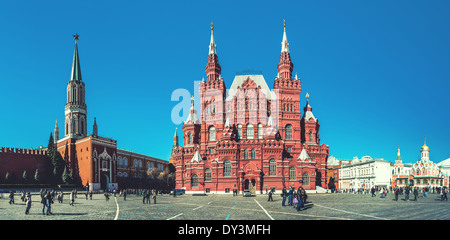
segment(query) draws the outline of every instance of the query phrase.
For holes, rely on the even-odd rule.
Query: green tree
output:
[[[70,183],[70,179],[69,172],[67,169],[67,167],[65,167],[62,175],[62,181],[65,185],[66,184]]]
[[[57,150],[56,144],[54,143],[54,139],[51,132],[50,132],[50,136],[47,149],[48,167],[47,169],[52,170],[49,174],[51,181],[52,182],[56,184],[61,182],[61,177],[63,173],[65,165],[65,162],[61,155]]]
[[[28,174],[26,170],[23,172],[22,179],[24,183],[27,183],[28,181]]]
[[[5,181],[6,183],[10,183],[11,179],[11,175],[8,171],[5,176]]]
[[[36,169],[34,176],[34,178],[35,182],[39,183],[40,181],[40,177],[38,169]]]

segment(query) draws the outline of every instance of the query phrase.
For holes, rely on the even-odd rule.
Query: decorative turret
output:
[[[177,127],[175,130],[175,133],[173,139],[173,144],[171,152],[171,156],[169,162],[170,163],[174,165],[175,167],[176,165],[176,159],[174,157],[176,149],[179,147],[177,131]]]
[[[318,121],[314,116],[312,112],[312,108],[309,103],[309,93],[307,93],[306,96],[307,102],[305,107],[304,108],[304,114],[301,120],[302,136],[302,143],[308,142],[306,143],[310,144],[319,144],[320,140],[319,139],[319,128],[320,126]]]
[[[400,150],[398,147],[397,152],[397,157],[395,161],[395,164],[402,164],[402,160],[400,154]]]
[[[57,142],[59,139],[59,129],[57,119],[56,121],[54,131],[54,143],[58,143]]]
[[[283,21],[284,25],[284,29],[283,38],[281,44],[281,49],[280,60],[278,66],[278,77],[284,79],[292,79],[293,64],[290,57],[289,46],[289,44],[287,40],[286,31],[286,25],[285,21]]]
[[[421,148],[420,153],[421,151],[421,160],[424,161],[429,161],[429,154],[430,150],[428,146],[426,144],[426,135],[425,137],[424,144]]]
[[[197,112],[194,107],[194,96],[192,96],[191,99],[191,109],[189,110],[189,114],[187,119],[183,123],[182,129],[184,134],[184,146],[188,145],[197,144],[198,144],[199,140],[200,126],[200,121],[197,115]]]
[[[98,136],[98,127],[96,122],[96,118],[94,118],[93,133],[94,136]]]
[[[206,66],[205,69],[207,77],[207,82],[212,81],[220,79],[221,69],[221,67],[219,63],[217,54],[216,50],[216,46],[214,38],[214,27],[212,22],[211,24],[211,38],[210,42],[209,49],[208,61]]]

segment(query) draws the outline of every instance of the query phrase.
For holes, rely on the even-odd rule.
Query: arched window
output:
[[[207,168],[208,169],[205,169],[204,181],[206,182],[210,182],[211,180],[211,169]]]
[[[252,124],[248,124],[247,127],[247,139],[253,139],[254,133],[253,129],[253,125]]]
[[[118,158],[118,166],[122,166],[123,165],[122,158],[120,155]]]
[[[287,124],[285,128],[286,134],[286,140],[291,140],[292,138],[292,125],[288,124]]]
[[[237,136],[238,140],[242,139],[242,125],[240,124],[238,124],[237,129],[238,129],[238,133]]]
[[[271,159],[269,162],[269,176],[276,176],[276,161],[275,159]]]
[[[80,134],[83,134],[84,136],[84,128],[85,130],[84,125],[84,118],[81,118],[80,124],[80,128],[81,130]]]
[[[263,138],[263,132],[262,125],[260,122],[258,125],[258,138],[261,139]]]
[[[189,132],[188,139],[188,144],[192,144],[193,142],[193,135],[190,133]]]
[[[255,159],[256,158],[255,154],[256,156],[255,151],[255,149],[252,149],[251,152],[251,159]]]
[[[198,177],[195,173],[191,178],[191,187],[198,187]]]
[[[248,149],[245,149],[244,152],[244,159],[248,159]]]
[[[289,180],[292,181],[296,180],[296,168],[294,167],[290,167],[289,170]]]
[[[303,186],[309,186],[310,181],[309,176],[309,174],[308,173],[304,173],[302,177],[303,181]]]
[[[209,129],[209,141],[215,141],[215,130],[214,126],[211,126]]]
[[[231,162],[228,160],[227,159],[224,163],[224,167],[223,176],[226,177],[230,177],[231,175]]]
[[[310,136],[310,142],[313,142],[313,133],[311,130],[309,134]]]

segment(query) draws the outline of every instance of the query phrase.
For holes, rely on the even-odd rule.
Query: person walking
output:
[[[154,201],[154,204],[156,204],[156,190],[153,190],[152,193],[152,197]]]
[[[57,198],[59,203],[63,203],[63,194],[62,190],[61,190],[58,195]]]
[[[31,194],[32,193],[28,192],[26,198],[26,209],[25,214],[29,214],[29,209],[30,211],[32,201],[31,198]]]
[[[448,201],[447,195],[448,191],[447,187],[445,187],[442,189],[443,195],[443,196],[442,200],[446,199],[444,200]]]
[[[300,211],[304,206],[304,205],[306,202],[307,197],[306,192],[302,187],[299,187],[297,193],[298,203],[297,207],[297,211]]]
[[[410,187],[408,186],[406,186],[404,192],[405,190],[405,199],[403,200],[408,201],[409,201],[409,199]]]
[[[125,189],[123,192],[124,201],[126,201],[126,198],[127,192]]]
[[[70,194],[70,204],[68,205],[73,206],[74,205],[75,197],[75,192],[73,189]]]
[[[151,199],[150,201],[151,194],[150,190],[147,190],[146,194],[146,198],[147,202],[145,203],[150,204],[151,204]]]
[[[104,194],[105,198],[107,204],[109,201],[110,195],[106,190]]]
[[[51,211],[51,206],[53,202],[52,195],[50,191],[47,191],[45,198],[46,196],[46,202],[47,208],[46,215],[54,214]]]
[[[42,191],[44,192],[41,192],[41,203],[43,204],[42,213],[44,216],[45,214],[45,209],[47,206],[47,196],[46,191]]]
[[[9,204],[14,204],[14,192],[12,191],[10,191],[9,200]]]
[[[143,190],[142,195],[142,203],[145,204],[146,200],[146,198],[147,190]]]
[[[398,201],[399,189],[396,185],[394,188],[395,201]]]
[[[93,193],[92,189],[89,193],[90,200],[92,200]]]
[[[273,203],[273,196],[272,198],[273,193],[271,189],[268,193],[268,201],[272,201]]]
[[[372,193],[371,197],[376,197],[375,190],[375,189],[372,185],[371,191],[371,195]]]
[[[417,199],[419,192],[418,194],[418,190],[417,186],[415,187],[414,188],[413,192],[414,196],[414,200],[412,201],[417,201]]]
[[[291,206],[293,206],[293,197],[294,191],[293,187],[291,187],[288,193],[288,200],[289,200],[288,204]]]
[[[282,194],[282,198],[283,198],[282,202],[282,206],[285,206],[285,202],[287,197],[287,193],[288,194],[286,190],[286,187],[283,187]]]
[[[426,187],[423,189],[423,197],[427,197],[429,189],[430,188]]]

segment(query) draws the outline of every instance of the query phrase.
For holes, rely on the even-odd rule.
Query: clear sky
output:
[[[179,101],[171,101],[171,93],[180,87],[194,94],[194,82],[204,78],[210,38],[210,23],[214,21],[217,50],[224,80],[228,89],[236,73],[249,69],[261,72],[272,89],[280,54],[284,18],[287,26],[287,34],[294,70],[302,80],[301,107],[305,105],[305,93],[309,93],[314,115],[320,120],[320,141],[330,146],[330,154],[344,160],[367,155],[391,161],[395,160],[398,145],[404,162],[416,162],[426,135],[432,161],[437,162],[450,157],[449,99],[450,79],[450,1],[364,1],[356,0],[324,1],[80,1],[0,1],[0,146],[25,148],[46,146],[57,119],[63,136],[64,109],[74,47],[73,33],[81,35],[78,44],[83,79],[85,83],[89,134],[96,116],[100,135],[114,138],[119,143],[117,147],[168,160],[176,126],[181,136],[181,125],[174,124],[171,119],[171,110]]]

